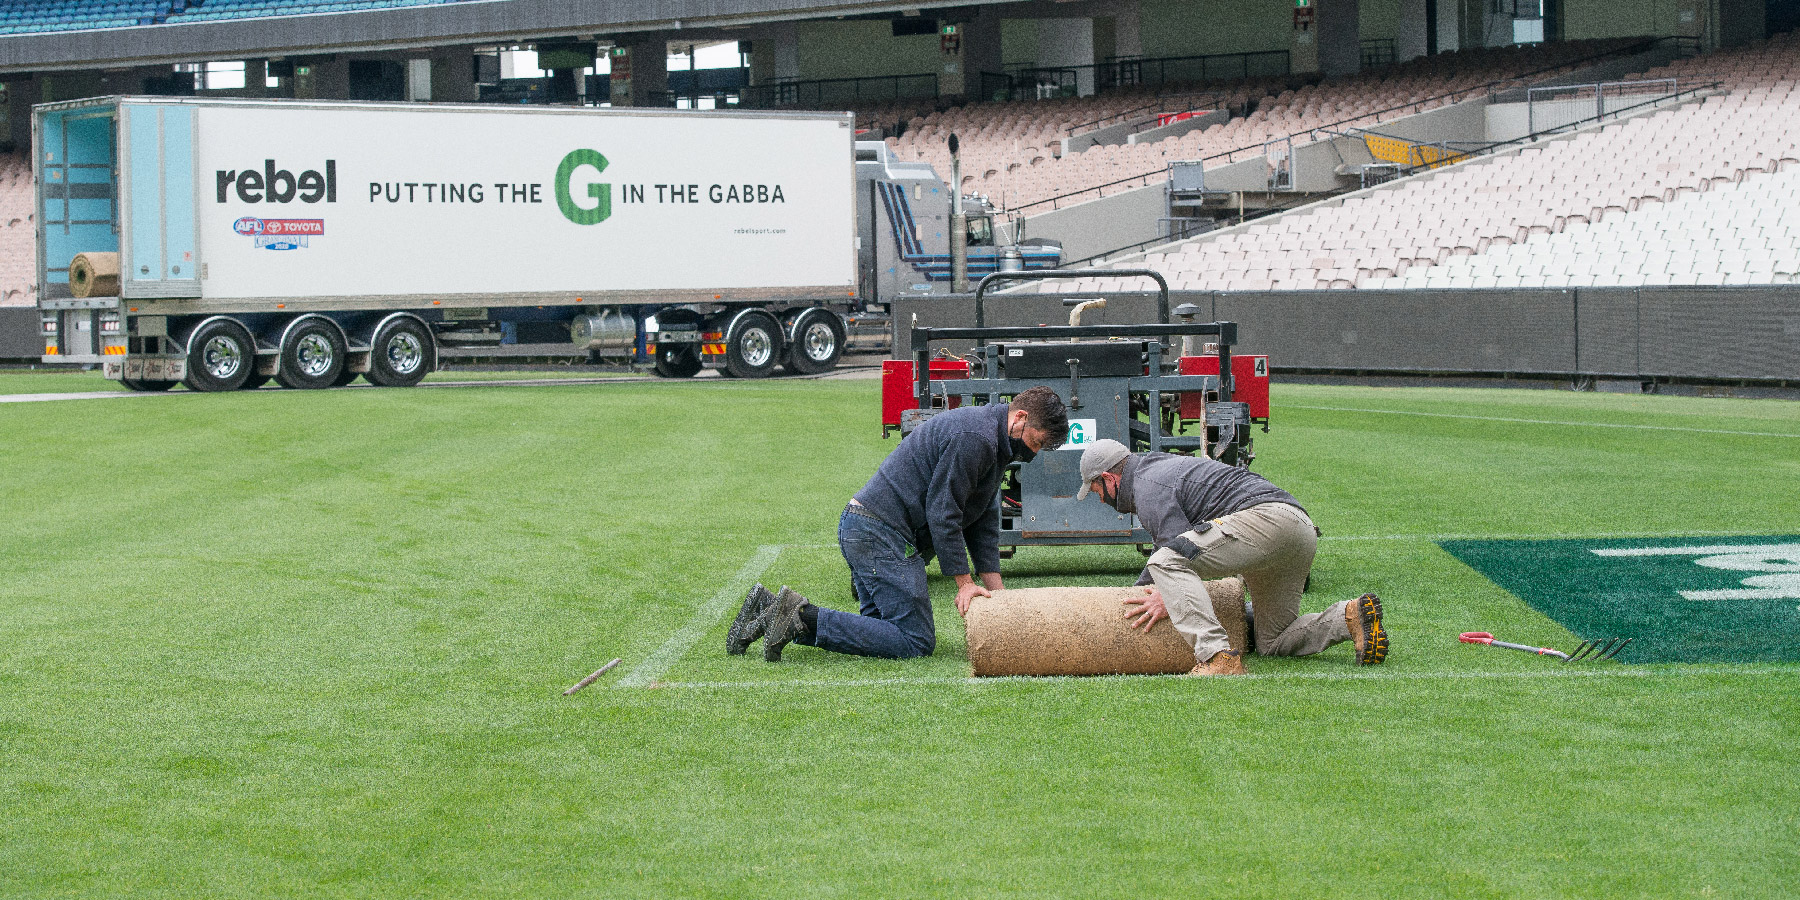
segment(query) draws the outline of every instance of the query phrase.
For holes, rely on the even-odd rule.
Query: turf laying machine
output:
[[[999,496],[1003,554],[1030,545],[1151,544],[1151,535],[1132,517],[1091,499],[1077,503],[1080,453],[1086,444],[1109,437],[1135,450],[1203,455],[1246,468],[1254,460],[1252,428],[1268,429],[1268,358],[1233,353],[1238,331],[1235,322],[1192,322],[1196,309],[1183,305],[1171,320],[1167,282],[1152,270],[1079,270],[994,273],[981,279],[975,293],[976,326],[972,328],[910,328],[912,360],[889,360],[883,371],[884,434],[897,428],[903,437],[934,414],[963,405],[1004,402],[1011,396],[1041,384],[1054,389],[1067,405],[1070,428],[1068,443],[1009,469]],[[1105,301],[1073,299],[1070,326],[986,327],[984,300],[990,287],[1007,282],[1098,276],[1151,278],[1158,285],[1158,323],[1139,325],[1079,325],[1080,313]]]

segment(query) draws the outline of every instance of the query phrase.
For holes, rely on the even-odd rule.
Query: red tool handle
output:
[[[1554,656],[1567,661],[1569,656],[1552,648],[1536,647],[1497,640],[1490,633],[1482,632],[1465,632],[1458,636],[1461,642],[1480,644],[1509,649],[1540,655]]]

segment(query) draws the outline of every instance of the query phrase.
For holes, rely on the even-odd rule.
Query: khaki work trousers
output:
[[[1212,527],[1203,532],[1188,531],[1183,535],[1197,546],[1200,553],[1191,560],[1165,546],[1150,557],[1147,568],[1164,601],[1171,623],[1193,648],[1198,663],[1229,647],[1227,636],[1218,619],[1202,580],[1241,574],[1253,605],[1256,651],[1261,656],[1306,656],[1351,638],[1344,614],[1345,602],[1338,602],[1319,614],[1298,615],[1302,594],[1317,548],[1318,531],[1303,509],[1284,503],[1265,503],[1213,520]]]

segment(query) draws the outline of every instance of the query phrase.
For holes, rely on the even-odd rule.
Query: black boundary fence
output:
[[[1277,372],[1549,377],[1738,381],[1800,386],[1800,286],[1409,291],[1171,292],[1170,305],[1195,304],[1197,321],[1237,321],[1242,353],[1267,354]],[[895,358],[909,357],[909,327],[974,327],[976,314],[970,295],[895,300]],[[1066,325],[1070,294],[1000,294],[986,299],[985,322],[992,326]],[[37,309],[0,307],[0,361],[38,361],[42,351]],[[1156,293],[1080,293],[1108,299],[1108,308],[1086,313],[1083,324],[1142,324],[1156,319]]]
[[[0,361],[37,360],[43,354],[44,346],[41,329],[41,316],[37,307],[0,307]]]
[[[1170,305],[1194,304],[1197,321],[1231,321],[1239,324],[1239,353],[1266,354],[1275,371],[1356,374],[1503,376],[1658,380],[1737,381],[1800,386],[1800,286],[1739,288],[1691,287],[1417,291],[1171,292]],[[1082,324],[1138,324],[1156,320],[1156,293],[999,294],[988,299],[984,319],[991,326],[1067,325],[1067,297],[1107,297],[1108,308],[1087,312]],[[908,358],[910,327],[974,326],[972,299],[962,296],[896,300],[895,358]]]

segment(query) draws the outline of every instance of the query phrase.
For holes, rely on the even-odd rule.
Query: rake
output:
[[[1487,645],[1517,650],[1538,655],[1553,656],[1565,662],[1606,660],[1615,658],[1634,639],[1628,638],[1605,640],[1584,640],[1573,653],[1565,653],[1548,647],[1536,647],[1497,640],[1491,634],[1484,632],[1465,632],[1458,637],[1461,642]]]

